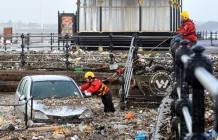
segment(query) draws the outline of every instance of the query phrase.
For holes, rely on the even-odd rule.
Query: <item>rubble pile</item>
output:
[[[56,106],[71,105],[73,106],[79,104],[79,103],[83,105],[84,104],[85,104],[84,100],[78,97],[64,97],[66,98],[62,98],[58,100],[57,100],[50,98],[46,98],[39,102],[40,103],[41,103],[47,106]]]
[[[66,69],[66,51],[61,50],[45,51],[35,51],[31,50],[24,53],[24,58],[25,64],[23,68],[21,62],[22,58],[20,52],[0,52],[1,57],[0,60],[0,69],[5,70],[21,69],[25,70],[34,69]],[[86,51],[80,49],[76,51],[71,50],[68,54],[69,54],[68,60],[70,64],[69,67],[71,69],[80,68],[87,69],[87,70],[91,69],[95,71],[110,71],[110,63],[117,64],[117,68],[125,66],[128,52],[126,51],[116,51],[112,53],[110,52]],[[152,69],[154,69],[153,65],[161,65],[168,68],[172,63],[172,59],[170,53],[166,53],[160,54],[161,53],[154,54],[150,54],[142,53],[138,55],[138,62],[136,65],[135,70],[139,71],[138,74],[143,74],[150,71]],[[136,75],[138,72],[135,71]]]
[[[156,139],[167,140],[174,139],[175,135],[171,131],[170,120],[172,119],[171,116],[170,104],[171,100],[168,96],[163,99],[162,103],[158,109],[152,109],[140,107],[135,107],[133,106],[127,109],[123,110],[119,110],[119,100],[117,97],[113,97],[113,101],[115,106],[116,112],[112,113],[103,113],[103,105],[100,98],[94,97],[89,98],[85,98],[84,103],[86,103],[92,108],[93,114],[93,119],[91,120],[88,119],[83,121],[79,124],[68,124],[70,123],[62,124],[49,124],[33,125],[27,129],[22,131],[12,131],[8,130],[4,131],[0,131],[0,139],[15,139],[15,138],[24,140],[29,139],[68,139],[70,140],[79,138],[80,139],[101,139],[128,140],[132,140],[139,135],[143,135],[149,139],[155,140]],[[9,106],[5,107],[1,106],[0,109],[0,128],[5,129],[10,128],[11,125],[16,128],[22,128],[25,126],[24,122],[18,118],[14,112],[13,106]],[[205,98],[206,110],[205,112],[206,128],[205,128],[208,132],[212,128],[215,117],[213,99],[208,92],[205,92]],[[9,104],[13,103],[14,95],[0,95],[0,100],[2,104]]]
[[[24,51],[24,59],[25,63],[23,68],[21,62],[22,59],[21,52],[12,51],[6,52],[0,52],[1,57],[0,60],[0,70],[12,70],[16,69],[21,70],[27,70],[50,69],[66,69],[66,50],[38,51],[34,50]],[[94,51],[88,51],[80,49],[78,50],[69,50],[68,52],[69,56],[67,61],[71,64],[69,65],[69,69],[75,70],[75,68],[81,68],[85,71],[86,70],[101,71],[110,72],[110,64],[112,63],[118,65],[118,68],[125,66],[128,55],[128,51],[118,51],[110,52],[106,51],[102,52]],[[133,64],[134,70],[133,74],[148,74],[151,72],[155,72],[160,69],[164,69],[170,71],[172,70],[172,57],[170,53],[164,52],[152,52],[148,54],[145,52],[139,52],[137,56],[138,56],[138,63]],[[214,70],[217,74],[217,61],[218,55],[211,53],[206,56],[211,59],[214,63]]]
[[[157,109],[140,108],[136,108],[133,106],[127,110],[119,110],[119,99],[115,97],[113,99],[114,104],[117,112],[111,113],[104,113],[101,98],[92,97],[90,98],[85,98],[85,102],[92,108],[93,112],[93,120],[85,120],[79,124],[42,124],[39,126],[34,126],[34,125],[26,130],[22,131],[0,131],[0,138],[9,139],[15,138],[24,139],[61,139],[59,138],[73,139],[73,137],[77,137],[81,139],[100,139],[104,138],[107,139],[133,139],[139,134],[144,134],[148,139],[150,136],[152,132],[153,134],[157,113]],[[11,125],[16,128],[24,128],[24,121],[20,120],[14,113],[13,106],[5,107],[1,106],[0,109],[1,112],[0,117],[0,125],[1,129],[3,128],[7,128]],[[14,95],[0,95],[0,100],[2,104],[9,104],[13,103],[13,99]],[[129,113],[133,113],[131,117],[127,117]]]
[[[157,139],[166,140],[175,139],[175,135],[171,131],[170,120],[171,122],[170,97],[166,96],[162,102],[159,108],[148,108],[141,106],[131,106],[124,110],[120,110],[120,99],[117,97],[113,97],[113,101],[115,106],[116,111],[113,113],[104,113],[101,98],[91,97],[84,100],[72,99],[70,97],[68,101],[56,101],[49,99],[42,100],[44,103],[55,106],[58,105],[68,104],[75,105],[79,102],[83,104],[88,104],[91,108],[94,116],[92,120],[88,119],[83,120],[81,123],[77,124],[70,123],[58,124],[43,124],[37,125],[31,124],[31,121],[28,122],[29,128],[22,131],[13,131],[13,128],[24,128],[25,124],[23,120],[19,119],[15,114],[13,106],[0,106],[0,129],[6,129],[6,131],[0,131],[0,140],[2,139],[6,140],[13,139],[27,140],[32,139],[60,139],[73,140],[82,139],[94,140],[98,139],[129,140],[140,138],[156,140]],[[27,62],[23,69],[21,67],[21,58],[20,53],[12,52],[1,52],[0,65],[0,69],[5,70],[10,70],[17,69],[22,70],[55,68],[66,68],[65,62],[66,60],[66,52],[54,50],[55,51],[31,51],[25,52],[25,61]],[[112,61],[109,52],[90,52],[78,49],[77,51],[69,51],[69,57],[68,61],[71,63],[70,68],[80,68],[87,69],[92,68],[93,71],[105,71],[109,70],[109,66],[111,61],[118,64],[118,67],[124,67],[127,57],[127,52],[113,52],[114,57]],[[134,74],[140,74],[147,75],[162,69],[171,71],[172,67],[172,59],[170,53],[142,54],[144,53],[138,55],[138,63],[134,66]],[[212,128],[215,116],[214,100],[206,90],[205,93],[205,106],[206,104],[205,117],[206,123],[205,130],[209,132]],[[12,104],[14,99],[14,95],[7,95],[0,94],[0,104]],[[218,71],[217,54],[206,55],[214,61],[213,66],[215,76]],[[147,85],[146,80],[144,84]]]

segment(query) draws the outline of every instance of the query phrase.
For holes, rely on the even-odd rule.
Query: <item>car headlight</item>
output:
[[[48,117],[43,113],[39,111],[35,111],[34,109],[33,114],[33,118],[36,119],[48,119]]]
[[[93,114],[91,110],[90,109],[86,109],[79,117],[79,119],[81,119],[92,118],[93,116]]]

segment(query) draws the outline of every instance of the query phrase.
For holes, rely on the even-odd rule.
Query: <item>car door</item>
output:
[[[23,78],[20,83],[17,89],[15,97],[15,104],[21,104],[25,103],[25,100],[20,100],[20,98],[23,94],[26,98],[29,98],[29,94],[28,96],[29,90],[30,80],[27,78]],[[20,105],[22,106],[18,106],[17,108],[19,112],[19,113],[24,114],[25,112],[25,105]]]
[[[28,102],[27,106],[28,104],[27,108],[27,112],[29,117],[30,115],[30,110],[31,100],[29,100],[30,96],[30,87],[31,81],[29,78],[25,80],[27,81],[24,83],[24,86],[21,92],[21,96],[24,95],[28,101]],[[25,112],[25,105],[21,106],[24,108],[22,110],[24,114]],[[26,102],[25,100],[21,101],[18,103],[22,104]]]

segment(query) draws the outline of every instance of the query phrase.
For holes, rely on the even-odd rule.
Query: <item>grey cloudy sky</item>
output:
[[[5,22],[11,20],[14,22],[22,21],[24,23],[34,22],[35,23],[41,23],[41,0],[0,0],[0,22],[4,21]],[[57,25],[58,19],[58,11],[68,13],[75,13],[75,12],[77,8],[76,4],[76,0],[42,0],[43,2],[43,22],[46,23],[56,23]]]
[[[4,21],[5,22],[11,20],[14,22],[23,21],[21,22],[27,23],[32,22],[37,23],[41,23],[41,0],[0,0],[0,22]],[[195,21],[218,21],[218,16],[216,15],[218,7],[218,0],[183,0],[183,10],[187,10],[190,14],[191,19]],[[71,13],[75,13],[76,9],[76,0],[43,0],[43,23],[57,23],[58,16],[57,15],[58,9],[60,12]]]
[[[189,12],[190,16],[190,18],[194,20],[195,21],[218,21],[217,10],[218,12],[218,0],[183,0],[183,10],[185,10]]]

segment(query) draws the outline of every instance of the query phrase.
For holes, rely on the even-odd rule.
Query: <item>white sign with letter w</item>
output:
[[[161,80],[160,83],[157,79],[156,81],[156,85],[157,83],[158,88],[163,88],[161,87],[166,88],[168,83],[169,83],[169,80],[166,80],[164,83],[164,80]]]

